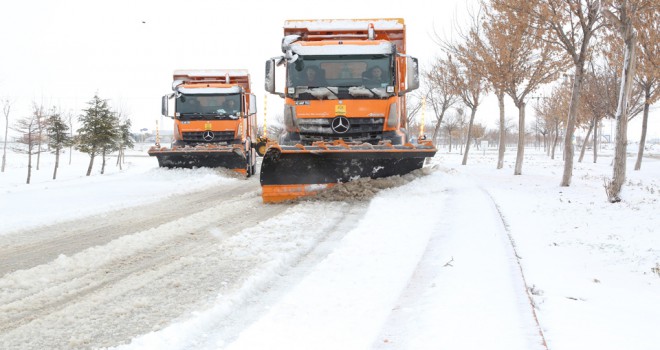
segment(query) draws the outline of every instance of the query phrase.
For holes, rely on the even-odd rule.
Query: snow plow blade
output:
[[[247,162],[245,154],[241,145],[233,146],[203,146],[175,148],[162,148],[152,147],[148,152],[149,155],[157,158],[160,167],[175,168],[209,167],[210,168],[221,167],[231,169],[240,173],[246,173],[246,168]]]
[[[395,146],[388,144],[373,145],[369,144],[351,145],[341,142],[336,142],[332,144],[318,142],[310,146],[297,145],[293,146],[270,145],[263,159],[260,176],[260,180],[262,187],[262,198],[264,203],[272,203],[284,201],[306,196],[311,196],[338,183],[348,182],[360,178],[380,178],[398,175],[403,175],[423,167],[426,158],[434,156],[437,150],[430,142],[417,145],[408,144]]]

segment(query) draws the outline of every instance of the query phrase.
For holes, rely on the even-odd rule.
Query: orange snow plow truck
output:
[[[294,20],[285,22],[282,44],[283,56],[270,59],[266,63],[265,90],[284,98],[284,118],[285,130],[277,142],[270,142],[262,163],[260,178],[263,202],[277,202],[314,194],[337,183],[347,182],[359,178],[377,178],[404,174],[423,167],[425,158],[435,156],[436,149],[431,142],[413,144],[408,141],[406,103],[406,94],[419,86],[417,59],[406,55],[404,19],[361,19],[357,20]],[[285,80],[284,91],[278,92],[275,77]]]
[[[173,140],[171,148],[153,147],[148,151],[148,155],[157,157],[160,167],[180,167],[184,168],[201,167],[224,167],[249,175],[254,175],[256,166],[256,155],[252,142],[257,134],[256,113],[256,99],[250,89],[250,79],[247,70],[178,70],[174,72],[172,88],[174,92],[162,97],[162,114],[174,119]],[[174,113],[169,113],[171,100],[173,100]]]

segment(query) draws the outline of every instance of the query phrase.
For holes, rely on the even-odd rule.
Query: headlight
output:
[[[396,128],[398,125],[398,116],[397,103],[393,103],[390,105],[390,109],[389,111],[387,124],[388,128]]]

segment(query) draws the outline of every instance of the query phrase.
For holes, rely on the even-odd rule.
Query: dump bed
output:
[[[396,45],[398,53],[405,54],[405,24],[402,18],[383,18],[379,19],[337,19],[315,20],[291,20],[285,21],[284,28],[284,33],[285,37],[292,35],[298,35],[302,41],[347,40],[369,40],[370,28],[373,28],[373,36],[370,40],[383,40],[394,43]]]
[[[211,69],[207,70],[176,70],[173,76],[173,80],[175,83],[179,82],[185,84],[204,84],[217,83],[237,85],[243,88],[246,93],[250,93],[250,78],[247,70],[239,69],[228,70],[222,69]]]

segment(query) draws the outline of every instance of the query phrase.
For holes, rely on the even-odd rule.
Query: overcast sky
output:
[[[250,71],[254,90],[258,97],[259,105],[263,104],[264,61],[279,54],[283,22],[287,19],[401,17],[406,20],[409,41],[408,52],[426,63],[438,48],[431,40],[434,24],[442,31],[457,7],[463,10],[463,1],[438,2],[434,11],[423,10],[432,2],[424,1],[345,1],[319,2],[243,1],[87,1],[79,0],[57,1],[34,1],[10,2],[0,16],[0,30],[3,34],[3,53],[0,68],[0,96],[10,96],[15,102],[16,111],[29,111],[32,101],[42,102],[48,106],[54,105],[78,114],[96,91],[131,117],[135,126],[152,128],[160,113],[160,96],[170,92],[172,73],[175,69],[245,68]],[[276,96],[268,96],[275,103]]]
[[[354,1],[348,0],[293,2],[246,0],[239,1],[201,0],[177,1],[148,1],[122,0],[104,1],[65,0],[61,1],[25,0],[8,2],[0,14],[0,31],[2,35],[0,63],[0,98],[8,97],[14,102],[11,118],[15,120],[29,113],[33,101],[49,106],[56,106],[77,116],[96,92],[130,117],[136,130],[142,128],[154,129],[156,120],[160,120],[160,97],[171,91],[172,72],[176,69],[240,68],[249,70],[259,106],[259,117],[262,118],[263,99],[264,63],[270,57],[279,56],[283,22],[288,19],[344,18],[404,18],[407,26],[408,53],[419,58],[423,69],[440,50],[432,40],[433,32],[450,33],[455,18],[465,18],[467,2],[459,0],[437,1],[407,0]],[[478,121],[495,128],[492,113],[477,113]],[[269,118],[277,113],[278,97],[269,95]],[[517,114],[511,107],[506,114],[515,118]],[[171,120],[164,119],[164,128],[171,128]],[[4,117],[0,123],[4,129]]]

